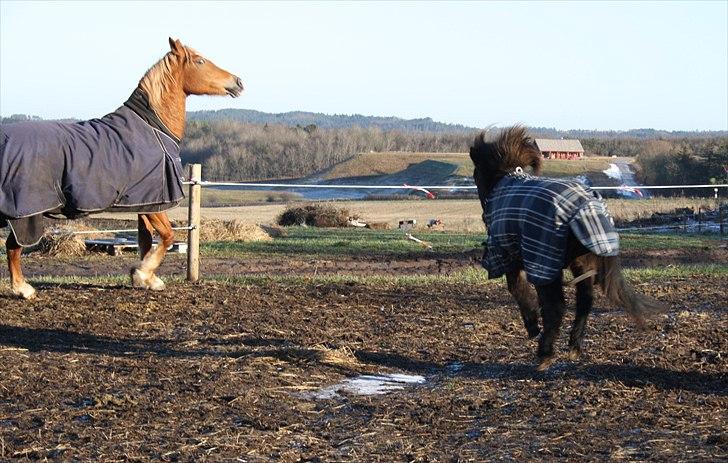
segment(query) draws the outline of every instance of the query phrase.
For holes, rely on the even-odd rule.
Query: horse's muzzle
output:
[[[237,97],[243,92],[244,88],[242,80],[238,77],[236,76],[234,78],[235,80],[235,84],[226,88],[227,93],[234,98]]]

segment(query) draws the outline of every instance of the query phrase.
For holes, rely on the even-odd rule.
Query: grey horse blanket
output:
[[[7,221],[12,226],[21,219],[46,214],[61,214],[70,218],[103,211],[158,212],[175,207],[184,197],[182,182],[183,178],[178,142],[164,131],[150,125],[149,114],[144,114],[135,103],[136,91],[127,103],[114,112],[101,118],[75,123],[64,123],[45,121],[4,124],[0,126],[0,221]],[[43,227],[14,227],[23,228],[26,233],[15,233],[21,245],[30,245],[38,241]]]
[[[529,281],[535,284],[545,284],[554,281],[566,264],[567,238],[570,232],[590,251],[599,256],[616,256],[619,252],[619,238],[604,202],[589,188],[577,182],[519,174],[511,174],[500,180],[486,199],[484,218],[488,231],[487,247],[482,264],[488,270],[489,278],[497,278],[510,271],[517,269],[522,262]]]

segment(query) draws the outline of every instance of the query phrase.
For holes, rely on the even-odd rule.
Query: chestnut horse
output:
[[[623,278],[618,257],[619,239],[605,205],[591,190],[577,182],[539,177],[542,164],[542,156],[533,139],[527,136],[524,127],[505,128],[494,141],[487,141],[485,132],[479,135],[470,149],[470,155],[475,167],[474,178],[483,210],[483,219],[489,231],[483,263],[491,279],[505,275],[508,289],[518,304],[529,338],[541,335],[538,346],[539,370],[546,370],[555,361],[554,342],[558,336],[565,308],[561,269],[570,268],[576,287],[576,314],[569,341],[571,359],[576,359],[581,354],[587,318],[593,303],[593,284],[597,282],[612,304],[624,307],[640,328],[644,323],[644,318],[650,311],[664,309],[660,303],[635,292]],[[539,305],[543,328],[542,334],[539,328]],[[523,171],[531,167],[533,176]]]
[[[244,89],[240,78],[220,68],[194,50],[170,38],[169,43],[171,50],[144,75],[129,99],[115,112],[98,119],[71,124],[43,121],[0,125],[0,226],[9,225],[11,229],[6,245],[12,293],[27,300],[35,296],[35,290],[23,277],[20,262],[23,247],[37,242],[42,231],[43,218],[58,215],[73,218],[104,210],[138,212],[138,239],[141,262],[131,270],[132,286],[161,291],[165,284],[155,273],[173,240],[174,234],[165,210],[177,205],[183,198],[179,143],[184,134],[186,114],[185,108],[187,95],[222,95],[239,96]],[[159,233],[160,242],[153,250],[152,233]]]

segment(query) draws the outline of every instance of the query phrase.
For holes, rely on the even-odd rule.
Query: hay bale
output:
[[[81,222],[46,229],[38,244],[31,249],[31,252],[38,252],[42,254],[57,257],[61,256],[66,257],[80,256],[86,254],[86,249],[85,240],[100,237],[105,235],[103,232],[79,235],[73,233],[79,231],[95,231],[96,229]]]
[[[273,236],[277,236],[273,230],[269,230],[257,224],[246,223],[237,219],[230,220],[212,219],[206,219],[202,218],[200,226],[200,241],[236,241],[240,242],[263,241],[271,241]],[[188,233],[184,230],[177,230],[175,233],[175,241],[186,241]],[[187,221],[172,221],[172,227],[187,227]]]
[[[238,219],[232,220],[206,219],[201,221],[201,228],[200,239],[203,241],[234,241],[243,242],[266,241],[271,241],[272,238],[263,228],[256,224],[244,223]]]
[[[304,207],[289,207],[279,216],[277,220],[277,224],[281,226],[302,226],[309,225],[309,211]]]
[[[334,205],[319,203],[303,206],[292,206],[285,210],[278,218],[277,223],[282,226],[313,226],[318,227],[339,228],[349,226],[350,219],[357,217],[350,214],[348,209],[334,207]]]

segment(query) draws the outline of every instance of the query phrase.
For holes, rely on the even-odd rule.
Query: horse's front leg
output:
[[[539,306],[536,292],[532,286],[527,281],[525,272],[521,269],[506,273],[506,278],[508,289],[518,304],[523,321],[528,334],[529,339],[535,338],[540,332],[538,321],[538,312]]]
[[[540,363],[537,369],[543,371],[547,369],[555,362],[556,358],[554,351],[554,344],[559,334],[560,329],[565,311],[565,301],[562,283],[562,275],[560,271],[558,277],[554,282],[543,285],[537,286],[537,292],[539,301],[541,306],[543,325],[543,332],[538,344],[538,355]]]
[[[139,234],[138,238],[141,261],[140,265],[131,270],[132,286],[155,290],[163,290],[165,286],[162,280],[154,273],[160,265],[169,247],[173,244],[174,236],[173,230],[166,213],[152,213],[139,215],[138,222],[138,230]],[[154,230],[160,235],[160,243],[152,250],[152,234]]]
[[[11,287],[13,294],[24,299],[30,299],[34,298],[36,294],[36,290],[29,284],[25,280],[22,273],[20,262],[22,251],[22,246],[18,244],[14,233],[11,232],[6,242],[6,248],[8,265],[11,281]]]

